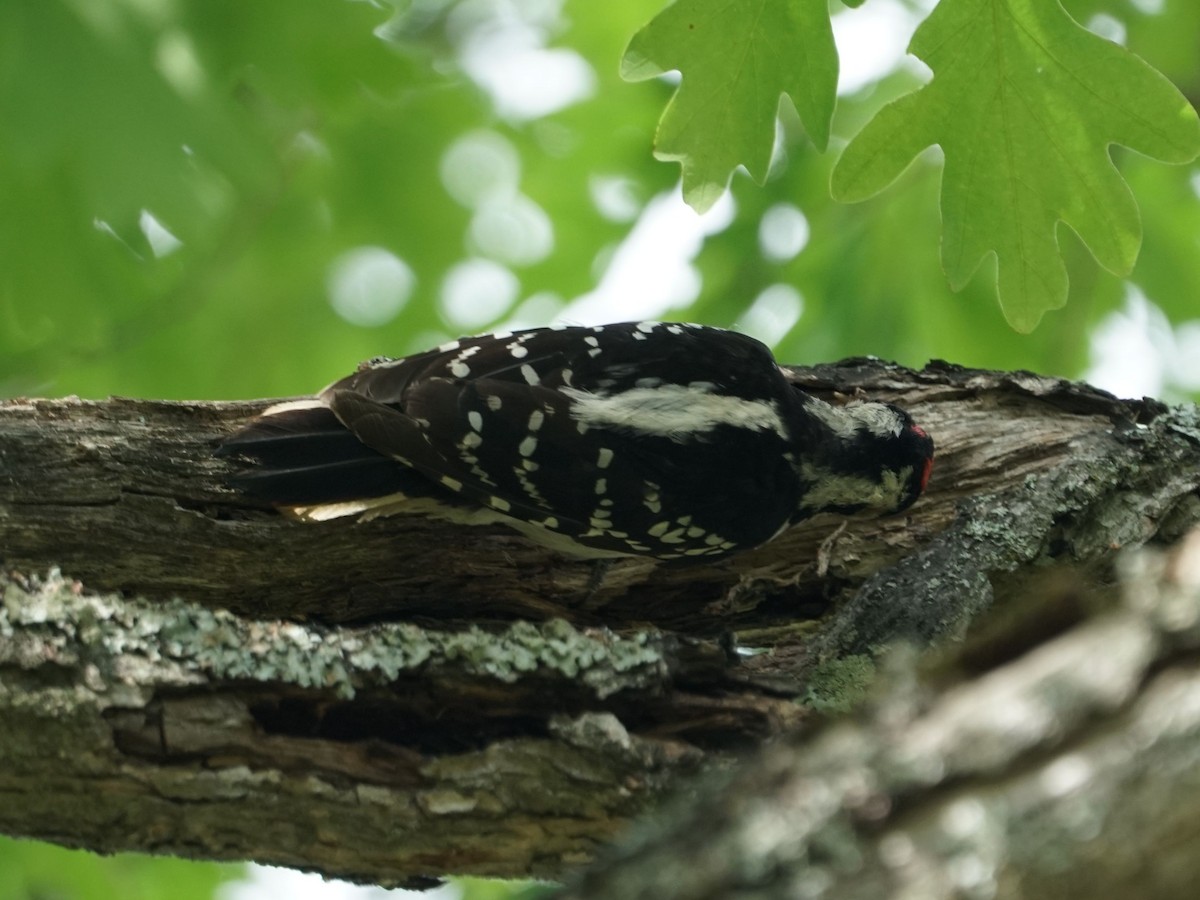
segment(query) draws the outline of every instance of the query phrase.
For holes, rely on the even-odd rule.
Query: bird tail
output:
[[[229,478],[230,486],[248,495],[282,507],[310,508],[399,494],[413,488],[419,475],[361,443],[327,407],[315,400],[278,404],[223,441],[215,455],[240,457],[258,464]]]

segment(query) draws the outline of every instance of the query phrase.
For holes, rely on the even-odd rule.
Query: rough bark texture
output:
[[[0,620],[0,832],[29,835],[104,851],[135,849],[221,859],[254,859],[387,884],[445,872],[548,876],[588,857],[678,771],[696,766],[702,753],[687,743],[654,732],[655,711],[679,654],[668,636],[582,634],[562,621],[440,633],[404,623],[333,630],[276,621],[255,622],[181,601],[155,603],[82,593],[78,584],[53,577],[33,583],[6,582]],[[697,716],[723,717],[718,698],[671,699]],[[737,708],[721,723],[732,732],[767,730]],[[647,737],[631,735],[621,718],[645,725]]]
[[[302,526],[249,503],[222,485],[228,464],[211,457],[217,440],[266,403],[15,401],[0,402],[0,557],[11,572],[44,572],[54,565],[83,582],[9,580],[0,617],[0,830],[104,849],[143,849],[214,858],[253,858],[383,883],[448,872],[553,877],[582,862],[681,775],[728,760],[730,751],[798,727],[809,704],[836,709],[869,681],[874,650],[900,636],[920,642],[955,633],[996,599],[1026,592],[1030,576],[1050,562],[1069,562],[1090,579],[1105,580],[1116,549],[1175,538],[1200,517],[1200,417],[1195,409],[1120,401],[1084,386],[1029,375],[978,372],[936,363],[920,373],[859,359],[793,374],[814,392],[863,393],[907,406],[938,442],[938,458],[929,494],[904,517],[872,521],[812,520],[758,551],[712,567],[668,568],[637,560],[618,562],[589,597],[589,565],[564,560],[502,529],[465,529],[420,517]]]
[[[887,668],[888,684],[858,721],[778,741],[724,784],[621,846],[562,894],[563,899],[606,898],[673,900],[757,900],[777,897],[822,900],[948,900],[956,898],[1191,900],[1200,881],[1200,538],[1197,530],[1169,555],[1143,549],[1124,556],[1124,602],[1099,609],[1065,593],[1055,598],[1081,617],[1063,633],[1046,639],[1044,610],[1030,603],[958,655],[959,673],[975,677],[945,686],[946,671],[919,679],[913,653],[897,652]]]

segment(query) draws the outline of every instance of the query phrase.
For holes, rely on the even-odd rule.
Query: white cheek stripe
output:
[[[668,384],[652,388],[634,388],[612,395],[595,394],[566,386],[560,390],[572,400],[571,413],[574,419],[587,426],[627,429],[641,433],[668,437],[681,442],[694,435],[704,434],[721,425],[772,431],[786,439],[787,435],[775,402],[757,401],[711,393],[706,390],[690,386]]]

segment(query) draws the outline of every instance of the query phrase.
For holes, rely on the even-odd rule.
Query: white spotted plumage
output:
[[[549,547],[583,556],[647,555],[670,560],[712,560],[767,541],[798,520],[822,511],[893,510],[909,504],[924,486],[933,445],[901,410],[873,402],[834,407],[793,387],[763,344],[733,332],[684,323],[637,322],[606,326],[561,326],[459,339],[411,357],[371,360],[311,400],[275,409],[226,441],[226,451],[259,460],[260,467],[240,477],[240,486],[308,520],[349,515],[377,516],[416,509],[471,523],[504,522]]]

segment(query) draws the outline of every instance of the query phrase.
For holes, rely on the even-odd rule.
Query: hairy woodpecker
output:
[[[823,512],[887,514],[913,504],[929,482],[934,443],[904,410],[889,404],[856,401],[833,406],[791,385],[765,345],[739,333],[691,324],[636,322],[593,327],[560,326],[464,338],[406,358],[373,358],[311,399],[277,404],[226,440],[218,452],[255,461],[232,480],[236,487],[307,521],[421,511],[472,524],[502,522],[553,549],[584,557],[647,556],[664,560],[703,562],[769,542],[791,524]]]

